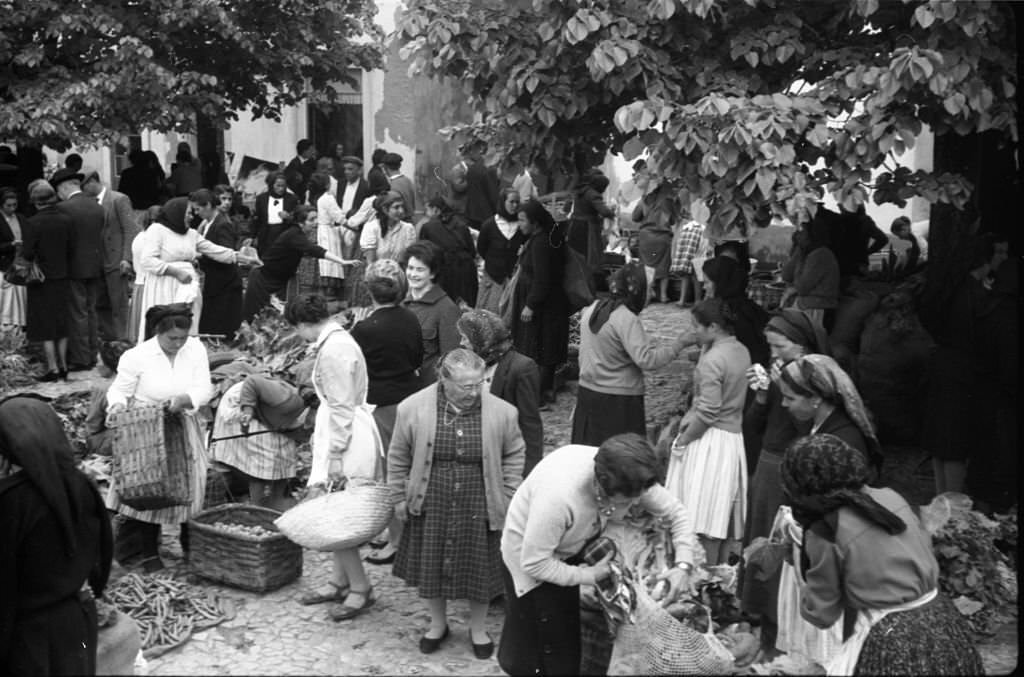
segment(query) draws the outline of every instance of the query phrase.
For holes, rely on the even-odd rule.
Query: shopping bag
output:
[[[34,261],[28,260],[18,253],[8,269],[4,274],[4,278],[8,283],[21,286],[31,286],[41,284],[45,281],[45,276],[38,264]]]

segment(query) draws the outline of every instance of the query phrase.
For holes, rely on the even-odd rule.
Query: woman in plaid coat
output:
[[[407,522],[394,564],[394,574],[419,589],[419,595],[427,600],[432,623],[418,644],[423,653],[434,653],[450,632],[446,617],[447,599],[468,599],[470,608],[469,635],[474,654],[482,660],[491,657],[494,646],[484,627],[490,600],[502,593],[500,539],[507,507],[522,478],[526,447],[519,429],[516,408],[483,390],[485,362],[471,351],[459,347],[444,357],[439,368],[439,382],[412,395],[400,403],[388,454],[388,478],[397,517]]]

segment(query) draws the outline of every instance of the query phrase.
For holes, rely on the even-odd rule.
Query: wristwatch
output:
[[[693,572],[693,566],[688,563],[683,562],[676,564],[676,567],[684,571],[688,575]]]

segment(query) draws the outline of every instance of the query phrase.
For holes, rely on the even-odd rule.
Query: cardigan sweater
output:
[[[589,539],[602,532],[607,520],[620,520],[626,516],[628,508],[624,505],[607,517],[601,515],[596,499],[594,461],[598,447],[582,445],[567,445],[550,453],[538,464],[516,492],[509,507],[501,545],[503,559],[511,574],[517,596],[521,597],[545,581],[562,587],[594,583],[591,569],[568,564],[564,561],[579,553]],[[635,500],[638,507],[663,521],[670,530],[677,564],[693,564],[693,554],[697,542],[688,512],[681,502],[660,484],[655,484]]]
[[[691,411],[696,418],[709,428],[714,427],[728,432],[741,433],[748,382],[744,374],[751,364],[748,350],[733,336],[717,338],[703,353],[694,371],[694,397]]]
[[[405,502],[410,515],[420,515],[429,483],[434,451],[434,439],[437,426],[437,401],[439,384],[435,383],[411,395],[398,405],[394,429],[387,456],[388,481],[394,506]],[[495,531],[503,529],[509,502],[522,480],[525,455],[525,444],[519,429],[516,408],[487,392],[481,392],[481,413],[484,486],[486,497],[489,529]]]
[[[614,310],[607,321],[596,334],[589,329],[589,320],[596,306],[596,301],[582,311],[580,322],[580,385],[596,392],[619,395],[644,395],[643,371],[656,369],[667,365],[679,353],[679,347],[672,345],[659,346],[657,340],[647,336],[639,317],[623,305]]]

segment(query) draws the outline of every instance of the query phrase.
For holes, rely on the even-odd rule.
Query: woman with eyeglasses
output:
[[[388,456],[388,480],[397,517],[406,523],[392,573],[416,588],[427,603],[432,621],[418,642],[421,653],[434,653],[448,636],[447,600],[464,599],[469,601],[469,642],[476,658],[488,659],[495,648],[485,628],[488,605],[503,590],[500,542],[506,509],[521,481],[526,447],[519,429],[515,407],[485,391],[485,361],[468,349],[456,348],[440,361],[438,382],[411,395],[399,404]]]

